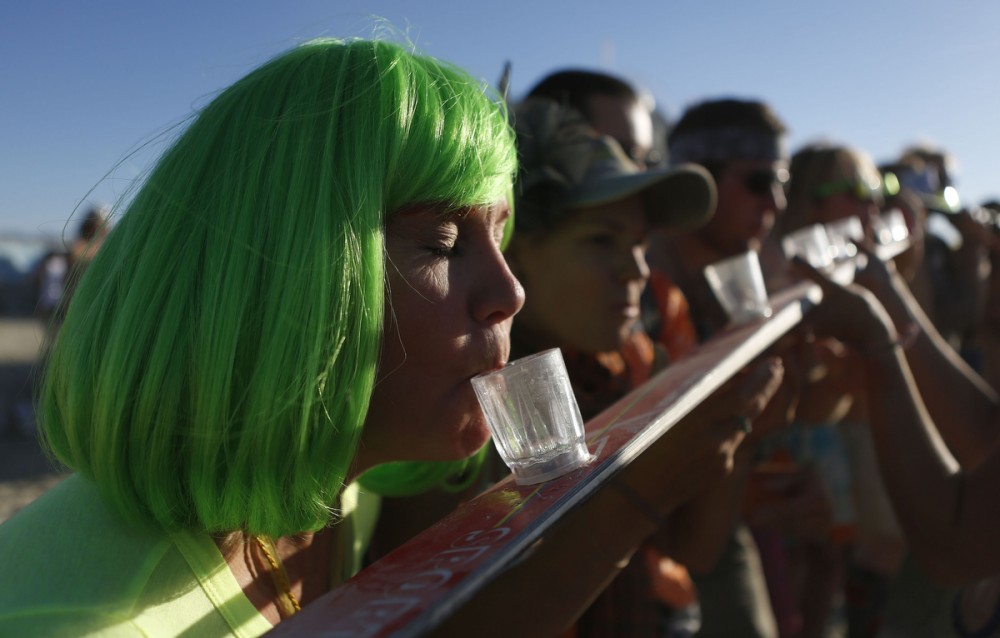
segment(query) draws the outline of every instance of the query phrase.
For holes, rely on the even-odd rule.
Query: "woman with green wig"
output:
[[[499,252],[516,158],[505,112],[465,73],[386,42],[319,42],[303,45],[267,63],[218,95],[159,160],[81,280],[49,359],[40,400],[45,444],[75,475],[0,528],[0,635],[84,634],[113,627],[150,636],[196,628],[198,635],[256,635],[355,571],[366,521],[359,521],[355,477],[389,460],[435,461],[382,466],[370,474],[372,484],[397,492],[420,490],[453,474],[489,440],[468,378],[506,362],[509,319],[521,307],[522,293]],[[304,563],[334,565],[334,569],[307,570]]]
[[[274,59],[225,90],[200,112],[147,176],[81,280],[50,352],[40,399],[41,426],[47,446],[74,474],[0,527],[0,635],[259,636],[356,572],[373,523],[370,493],[407,495],[469,475],[489,436],[469,379],[507,362],[511,318],[523,306],[523,290],[503,259],[517,155],[505,109],[466,73],[388,42],[322,41],[301,46]],[[677,506],[678,451],[659,442],[614,479],[622,489],[601,489],[557,524],[542,543],[454,616],[456,635],[473,635],[483,628],[548,636],[572,622],[657,527],[661,516]],[[692,436],[682,454],[704,475],[731,467],[732,435],[709,428]],[[748,401],[760,403],[773,391],[773,378],[765,375]]]

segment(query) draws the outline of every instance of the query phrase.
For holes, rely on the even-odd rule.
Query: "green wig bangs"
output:
[[[466,73],[384,41],[312,42],[283,54],[231,86],[205,107],[152,170],[80,282],[49,356],[41,397],[41,424],[48,447],[61,462],[95,481],[108,502],[129,518],[169,527],[280,536],[324,527],[352,462],[375,379],[383,319],[384,271],[383,229],[388,215],[408,204],[425,202],[457,207],[491,203],[508,197],[517,159],[505,112]],[[408,473],[398,470],[387,482],[408,483]]]

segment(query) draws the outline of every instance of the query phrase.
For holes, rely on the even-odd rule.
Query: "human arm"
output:
[[[991,448],[996,436],[996,426],[1000,419],[1000,400],[989,384],[970,368],[938,332],[892,265],[870,257],[868,266],[859,276],[858,281],[873,292],[887,312],[897,332],[913,339],[905,349],[905,357],[920,395],[937,430],[953,455],[966,468],[976,466]]]
[[[804,266],[799,266],[823,287],[824,301],[809,318],[819,332],[837,337],[861,352],[867,381],[871,426],[882,476],[915,557],[936,580],[960,582],[996,573],[1000,568],[1000,550],[994,541],[1000,530],[1000,511],[995,506],[995,486],[1000,484],[1000,454],[993,440],[983,440],[984,450],[976,456],[980,463],[964,470],[950,453],[920,395],[917,382],[902,351],[893,320],[872,294],[862,289],[838,287]],[[991,414],[984,421],[969,426],[980,436],[999,425]],[[953,371],[938,370],[940,377],[953,378]],[[945,366],[949,360],[938,355],[939,366]],[[938,399],[941,408],[947,408],[942,394]],[[952,397],[955,403],[961,402],[963,395]],[[960,428],[959,422],[953,420],[951,427]]]
[[[789,423],[797,402],[799,387],[797,375],[788,368],[795,365],[791,360],[773,358],[761,363],[781,373],[780,383],[766,404],[752,405],[743,415],[753,416],[750,430],[732,454],[731,470],[721,477],[708,483],[696,497],[679,508],[670,518],[670,523],[655,539],[658,548],[694,572],[708,572],[714,567],[740,517],[748,480],[751,475],[760,441]],[[709,400],[717,404],[736,405],[740,400],[721,392]]]
[[[806,468],[782,467],[780,461],[760,463],[759,445],[795,421],[802,421],[803,404],[817,386],[827,382],[826,374],[817,375],[816,370],[825,366],[817,363],[817,344],[843,346],[833,339],[816,339],[809,330],[799,328],[786,335],[772,347],[771,353],[780,354],[784,375],[781,386],[760,416],[754,419],[752,432],[736,452],[733,476],[726,480],[733,484],[733,499],[721,512],[727,512],[733,524],[741,515],[745,521],[758,525],[771,527],[799,538],[825,538],[830,534],[833,518],[831,502],[815,471]],[[829,396],[839,396],[843,394],[838,391]],[[814,401],[812,414],[817,414]]]
[[[483,635],[485,629],[488,635],[555,635],[579,616],[631,556],[638,546],[658,529],[658,522],[634,504],[635,495],[660,517],[666,516],[702,490],[703,486],[730,471],[733,452],[745,435],[734,419],[706,419],[707,407],[682,420],[608,483],[566,516],[528,552],[438,629],[440,635]],[[768,394],[777,374],[766,366],[757,378],[762,384],[760,391]],[[703,405],[712,403],[717,411],[743,408],[736,404],[721,405],[708,400]]]
[[[997,243],[992,231],[979,220],[967,209],[948,217],[948,221],[959,232],[961,239],[960,245],[947,253],[947,292],[943,303],[938,303],[943,325],[941,331],[945,334],[955,334],[963,341],[975,332],[981,323],[985,308],[990,268],[989,257],[990,245]]]
[[[858,377],[856,363],[849,348],[835,339],[812,339],[803,339],[801,348],[805,371],[801,396],[795,415],[798,422],[805,424],[823,424],[840,422],[859,405],[859,395],[863,392],[857,381]]]

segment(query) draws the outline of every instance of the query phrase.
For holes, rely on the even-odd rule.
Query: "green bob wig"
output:
[[[230,86],[202,110],[150,172],[80,282],[51,351],[41,393],[41,423],[48,447],[62,463],[95,481],[107,501],[127,517],[168,527],[279,536],[324,527],[353,460],[376,375],[384,306],[384,227],[387,216],[407,205],[426,202],[458,208],[495,202],[509,196],[516,165],[514,142],[504,109],[466,73],[388,42],[327,40],[308,43],[280,56]],[[373,482],[401,494],[452,474],[462,463],[394,463]]]

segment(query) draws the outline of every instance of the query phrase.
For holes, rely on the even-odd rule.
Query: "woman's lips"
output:
[[[510,350],[509,331],[509,325],[505,325],[485,333],[482,340],[473,339],[468,352],[470,357],[470,361],[474,362],[474,366],[470,371],[469,378],[501,369],[507,364]]]
[[[481,364],[468,376],[468,380],[474,377],[499,370],[506,366],[506,361],[497,359],[490,362]]]

